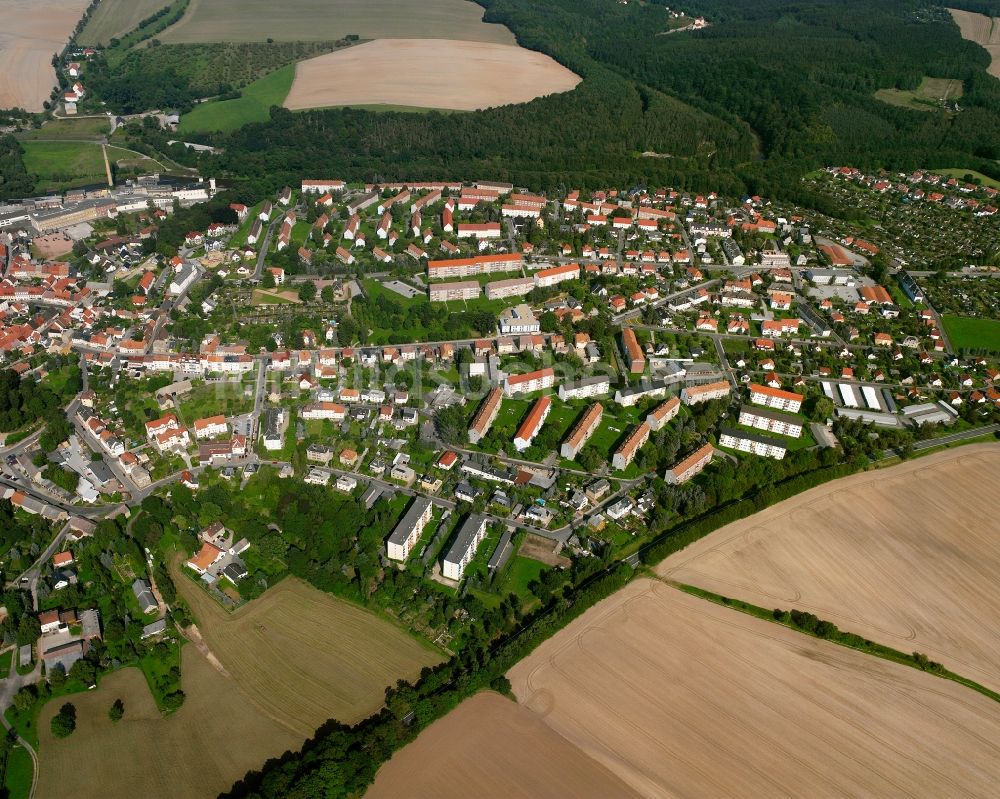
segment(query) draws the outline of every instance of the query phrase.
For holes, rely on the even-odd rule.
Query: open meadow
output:
[[[288,0],[280,4],[266,0],[192,0],[184,17],[158,37],[165,43],[237,42],[337,40],[351,34],[363,39],[430,37],[513,44],[515,38],[504,26],[482,22],[484,8],[467,0],[335,0]]]
[[[962,37],[983,46],[991,56],[991,62],[988,72],[996,77],[1000,77],[1000,19],[969,11],[954,9],[948,9],[952,17],[960,29]]]
[[[219,674],[190,644],[182,649],[182,686],[187,698],[180,710],[164,718],[157,709],[142,671],[128,667],[104,678],[96,690],[50,701],[40,715],[40,770],[37,799],[62,799],[70,794],[78,799],[123,799],[140,796],[149,799],[198,799],[220,793],[269,758],[300,746],[306,736],[292,732],[258,711],[233,681]],[[56,739],[50,732],[50,720],[68,700],[77,710],[77,729],[68,739]],[[108,709],[118,697],[125,703],[125,717],[115,724],[108,717]]]
[[[875,97],[890,104],[912,109],[929,111],[943,108],[945,103],[955,101],[961,98],[963,94],[963,83],[960,79],[934,78],[924,76],[917,89],[912,90],[890,89],[881,89],[875,92]]]
[[[526,102],[540,96],[572,90],[581,79],[546,55],[511,45],[440,39],[381,39],[341,51],[326,54],[298,63],[292,88],[284,102],[285,107],[295,110],[310,108],[364,104],[404,105],[456,110],[473,110],[513,103]]]
[[[438,663],[443,658],[398,628],[362,608],[322,592],[294,578],[286,578],[252,602],[230,614],[176,566],[173,570],[178,590],[190,606],[203,639],[220,663],[262,712],[304,737],[312,734],[319,725],[331,718],[351,724],[369,716],[384,704],[384,688],[400,679],[414,679],[423,667]]]
[[[745,797],[946,796],[991,797],[1000,779],[1000,704],[963,686],[908,667],[880,659],[699,599],[659,582],[641,578],[590,610],[543,644],[508,673],[516,697],[554,730],[645,797]]]
[[[942,317],[946,333],[953,346],[959,350],[966,349],[975,351],[984,350],[1000,354],[1000,320],[976,317],[969,317],[946,315]]]
[[[0,0],[0,108],[20,107],[33,112],[40,112],[57,82],[51,62],[53,55],[60,52],[88,4],[88,0]]]
[[[395,754],[379,771],[373,785],[365,795],[369,799],[395,799],[399,797],[434,797],[438,799],[508,799],[512,797],[564,797],[629,799],[640,796],[610,772],[553,731],[536,715],[512,701],[495,693],[480,693],[465,701],[445,717],[432,724],[412,743]]]
[[[295,76],[295,65],[289,64],[249,84],[241,92],[241,96],[235,99],[210,101],[196,105],[192,111],[183,115],[178,129],[180,133],[201,132],[229,132],[249,123],[267,121],[271,106],[281,106],[288,94]]]
[[[141,21],[170,4],[170,0],[102,0],[99,4],[78,37],[78,43],[84,46],[106,47],[112,38],[120,37],[137,27]]]
[[[861,473],[811,490],[715,532],[665,560],[656,571],[665,578],[766,607],[808,611],[848,631],[905,652],[921,651],[960,675],[1000,691],[1000,529],[994,512],[1000,491],[1000,444],[981,444],[945,451],[883,470]]]

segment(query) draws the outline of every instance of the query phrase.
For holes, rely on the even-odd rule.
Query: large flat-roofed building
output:
[[[610,378],[605,375],[598,375],[567,383],[561,384],[558,389],[558,395],[561,400],[565,401],[573,399],[583,399],[595,396],[604,395],[610,393]]]
[[[550,366],[539,370],[517,375],[510,375],[505,379],[504,392],[507,396],[513,396],[520,393],[529,393],[550,388],[554,385],[555,379],[554,371]]]
[[[631,464],[638,452],[647,441],[650,434],[650,427],[645,421],[636,426],[626,440],[612,456],[612,467],[617,470],[624,470]]]
[[[479,442],[487,433],[495,420],[501,406],[503,394],[499,387],[494,387],[489,393],[476,413],[468,432],[469,441],[474,444]]]
[[[801,437],[804,423],[797,417],[767,408],[744,405],[740,409],[739,424],[772,433],[797,438]]]
[[[710,462],[714,453],[714,449],[710,443],[706,443],[693,453],[682,460],[672,468],[666,470],[664,478],[668,484],[680,485],[690,480],[704,469]]]
[[[646,422],[650,427],[651,431],[655,432],[659,430],[679,413],[681,401],[676,397],[672,397],[662,403],[649,413],[646,418]]]
[[[523,296],[531,292],[535,287],[534,279],[530,277],[522,277],[498,280],[490,282],[485,285],[485,292],[487,299],[500,299],[515,296]]]
[[[726,381],[715,382],[696,386],[688,386],[682,389],[680,397],[683,404],[689,406],[726,397],[730,392],[730,384]]]
[[[794,392],[751,383],[749,387],[751,402],[754,404],[795,413],[799,412],[803,400],[802,396]]]
[[[501,335],[527,335],[539,333],[541,329],[539,322],[528,305],[524,304],[520,304],[516,306],[504,309],[500,314],[498,320],[498,327]]]
[[[479,296],[481,288],[477,281],[459,281],[436,284],[431,284],[428,289],[429,298],[430,302],[441,302],[455,300],[475,299]]]
[[[427,265],[427,271],[429,279],[438,279],[454,277],[464,277],[482,274],[490,274],[500,272],[516,271],[521,269],[523,261],[521,254],[497,254],[455,259],[429,261]]]
[[[720,432],[719,442],[720,446],[765,457],[769,457],[779,460],[783,459],[786,451],[786,447],[783,441],[753,432],[740,430],[732,428],[723,428]]]
[[[561,446],[561,454],[562,458],[574,459],[582,449],[599,426],[603,415],[603,406],[599,403],[593,403],[572,429],[566,439]]]
[[[534,438],[540,430],[551,409],[551,399],[547,396],[541,396],[532,406],[517,432],[514,439],[514,445],[518,452],[522,452],[530,446]]]
[[[642,374],[645,370],[646,358],[638,342],[634,332],[631,328],[626,327],[622,331],[622,348],[631,373],[634,374]]]
[[[393,530],[387,541],[387,555],[389,559],[402,562],[406,560],[424,528],[431,519],[433,506],[429,499],[422,497],[417,497]]]
[[[446,579],[458,580],[462,578],[465,569],[474,557],[479,545],[485,537],[487,526],[487,518],[478,514],[471,514],[461,526],[454,542],[445,556],[443,562],[442,574]]]

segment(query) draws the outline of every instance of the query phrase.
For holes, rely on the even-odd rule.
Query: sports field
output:
[[[456,709],[424,730],[416,741],[399,751],[380,770],[373,785],[365,795],[369,799],[397,799],[401,797],[435,797],[439,799],[508,799],[512,797],[580,797],[584,799],[637,799],[639,795],[611,773],[554,732],[536,715],[508,699],[493,693],[480,693],[465,701]]]
[[[57,82],[51,62],[54,53],[61,51],[73,29],[88,4],[88,0],[0,0],[0,108],[20,107],[32,112],[40,112]]]
[[[385,687],[401,679],[414,679],[423,667],[439,662],[442,658],[388,622],[359,607],[325,594],[292,577],[284,580],[256,600],[230,614],[185,574],[176,574],[175,583],[192,610],[205,642],[227,671],[261,711],[302,736],[311,735],[319,725],[331,718],[354,724],[382,706]]]
[[[1000,19],[968,11],[953,9],[948,9],[953,19],[960,29],[962,37],[983,46],[991,56],[991,62],[988,72],[995,76],[1000,77]]]
[[[592,609],[536,649],[508,673],[516,697],[554,730],[645,797],[729,798],[788,797],[990,797],[1000,778],[1000,704],[959,684],[824,641],[686,594],[657,581],[639,579]]]
[[[40,734],[38,799],[62,799],[70,795],[79,799],[200,799],[229,789],[246,771],[303,743],[304,734],[295,734],[258,711],[237,686],[217,671],[189,644],[182,649],[182,687],[186,695],[184,706],[168,717],[160,716],[143,675],[137,668],[125,668],[103,679],[98,689],[49,702],[41,711],[39,730]],[[77,708],[77,729],[68,739],[58,740],[50,734],[50,720],[66,700]],[[118,697],[125,703],[125,717],[116,724],[108,719],[108,709]]]
[[[111,39],[119,37],[137,27],[141,21],[170,4],[170,0],[101,0],[77,39],[79,44],[85,46],[107,46]]]
[[[178,129],[180,133],[201,132],[229,132],[249,123],[267,121],[271,106],[281,106],[288,94],[295,76],[295,64],[289,64],[246,86],[242,91],[242,96],[233,100],[211,101],[197,105],[190,113],[182,115]]]
[[[515,38],[504,26],[482,22],[484,8],[467,0],[337,0],[332,4],[327,0],[288,0],[278,3],[262,0],[192,0],[182,20],[158,37],[165,43],[231,42],[280,41],[333,41],[352,34],[364,39],[387,38],[444,38],[513,44]]]
[[[809,491],[721,529],[665,560],[656,571],[666,578],[767,607],[808,611],[846,630],[907,653],[919,651],[957,673],[996,691],[1000,688],[1000,540],[992,512],[1000,492],[1000,444],[979,444],[945,451],[883,470],[858,474]]]
[[[580,81],[577,76],[544,54],[511,45],[441,39],[390,39],[386,38],[310,59],[297,64],[295,79],[284,104],[292,110],[357,104],[408,105],[439,109],[472,110],[528,101],[537,97],[571,90]]]
[[[992,319],[946,315],[942,317],[946,333],[953,347],[957,349],[984,350],[995,352],[1000,352],[1000,321]]]

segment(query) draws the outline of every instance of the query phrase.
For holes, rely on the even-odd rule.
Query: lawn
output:
[[[362,278],[359,282],[367,296],[373,301],[377,300],[380,296],[397,303],[401,306],[406,308],[428,301],[426,294],[422,295],[418,295],[411,298],[406,297],[385,287],[377,280],[373,278]]]
[[[99,140],[110,133],[110,121],[107,116],[93,118],[86,117],[49,120],[39,128],[18,134],[18,138],[24,141],[39,139],[88,139]]]
[[[11,663],[13,659],[13,656],[16,650],[14,649],[9,649],[0,656],[0,675],[6,676],[10,673]]]
[[[28,799],[33,780],[34,768],[31,757],[27,750],[20,746],[13,747],[8,756],[4,779],[4,786],[10,799]]]
[[[504,597],[509,593],[515,593],[525,602],[531,602],[535,598],[527,586],[538,578],[548,567],[544,564],[531,558],[522,557],[518,555],[511,559],[511,563],[506,570],[497,592]]]
[[[93,183],[107,183],[105,167],[101,147],[95,143],[73,142],[49,142],[27,141],[23,143],[25,169],[37,178],[36,191],[58,190]]]
[[[1000,353],[1000,320],[953,316],[942,316],[946,333],[953,347],[960,350],[965,349],[976,351],[982,350]]]
[[[199,105],[191,112],[182,116],[178,130],[181,134],[196,132],[230,132],[250,123],[268,121],[271,106],[281,106],[291,87],[295,74],[295,65],[291,64],[269,74],[245,87],[240,98],[231,100],[211,101]]]
[[[195,420],[219,414],[233,416],[249,412],[253,407],[253,395],[246,396],[244,383],[227,381],[211,383],[195,386],[192,391],[180,398],[180,412],[184,422],[190,426]]]

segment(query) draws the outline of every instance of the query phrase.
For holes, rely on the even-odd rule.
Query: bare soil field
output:
[[[42,111],[42,104],[49,96],[56,83],[55,73],[51,65],[52,56],[62,49],[87,5],[89,0],[0,0],[0,108],[20,107],[33,112]]]
[[[556,543],[539,535],[528,533],[518,550],[518,554],[523,557],[527,557],[553,567],[568,567],[571,563],[570,559],[563,555],[554,553]]]
[[[170,4],[170,0],[102,0],[78,36],[78,44],[85,46],[107,46],[112,38],[120,37],[136,28],[142,20]]]
[[[218,674],[192,646],[185,646],[182,653],[182,685],[187,698],[179,711],[165,718],[158,712],[142,672],[128,667],[102,680],[97,690],[51,701],[43,708],[40,718],[40,770],[37,799],[62,799],[70,794],[78,799],[123,799],[141,796],[150,799],[200,799],[227,790],[251,768],[258,768],[267,758],[280,756],[286,750],[300,747],[305,736],[295,734],[260,713],[232,681]],[[77,728],[70,738],[59,740],[50,735],[50,720],[67,700],[77,709]],[[116,724],[108,719],[108,709],[118,697],[125,703],[125,717]]]
[[[292,110],[335,106],[375,104],[457,110],[472,110],[527,101],[545,95],[572,90],[581,79],[546,55],[516,46],[440,39],[381,39],[340,51],[322,55],[299,63],[291,89],[283,105]]]
[[[552,730],[535,714],[513,701],[494,693],[480,693],[464,702],[453,711],[427,728],[414,742],[398,752],[379,771],[365,799],[396,799],[403,796],[415,799],[503,799],[539,797],[575,797],[581,799],[629,799],[640,796],[619,779]]]
[[[1000,444],[982,444],[950,450],[883,470],[858,474],[812,490],[721,529],[665,560],[657,569],[661,576],[763,606],[808,611],[845,629],[905,652],[921,651],[960,675],[1000,691],[1000,523],[995,515],[1000,488]]]
[[[186,575],[176,574],[174,579],[179,591],[192,609],[201,635],[210,650],[258,709],[301,736],[311,735],[318,726],[332,717],[349,724],[364,719],[383,705],[385,687],[401,678],[414,679],[423,667],[440,662],[441,657],[386,621],[357,606],[324,593],[296,579],[288,577],[254,601],[230,614]]]
[[[192,0],[182,20],[158,37],[165,43],[258,42],[270,38],[276,41],[332,41],[354,33],[362,39],[431,37],[514,44],[513,34],[503,25],[483,23],[484,8],[468,0],[337,0],[332,6],[329,0],[287,0],[277,3],[261,0]]]
[[[1000,77],[1000,19],[973,12],[955,9],[947,9],[960,29],[962,37],[981,45],[988,51],[991,57],[991,64],[988,70],[989,74]]]
[[[556,634],[508,672],[516,697],[553,729],[647,798],[784,797],[992,797],[1000,780],[1000,704],[961,685],[796,632],[689,595],[653,580],[637,580]]]

